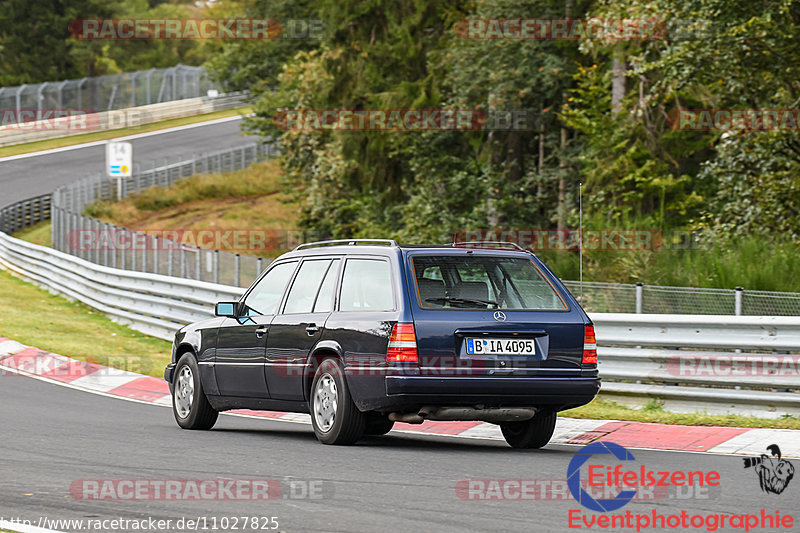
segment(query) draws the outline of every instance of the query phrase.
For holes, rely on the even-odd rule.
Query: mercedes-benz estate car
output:
[[[591,402],[600,388],[593,323],[568,290],[535,254],[508,243],[458,243],[450,245],[400,246],[394,240],[351,240],[304,244],[274,260],[238,301],[216,303],[216,317],[185,326],[176,333],[171,362],[164,372],[172,393],[174,417],[183,429],[209,429],[215,424],[219,412],[233,409],[272,410],[309,413],[317,439],[325,444],[351,444],[365,435],[383,435],[397,422],[419,424],[427,420],[446,421],[474,420],[498,424],[509,445],[519,448],[542,448],[552,437],[558,412]]]

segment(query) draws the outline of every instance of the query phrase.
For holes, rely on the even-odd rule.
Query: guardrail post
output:
[[[643,282],[637,282],[635,289],[635,313],[642,314],[643,292]]]
[[[734,297],[735,295],[734,305],[735,303],[735,316],[741,316],[742,314],[743,289],[743,287],[736,287]]]

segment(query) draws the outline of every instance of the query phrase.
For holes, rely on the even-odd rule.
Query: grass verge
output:
[[[46,220],[23,229],[14,234],[13,236],[22,240],[35,244],[48,247],[52,247],[51,229],[52,227],[51,220]]]
[[[171,343],[138,332],[113,322],[101,313],[83,304],[57,296],[13,276],[6,271],[0,269],[0,308],[6,310],[0,317],[0,335],[40,349],[82,360],[162,378],[164,367],[169,363],[171,356]]]
[[[0,147],[0,157],[4,157],[91,142],[110,139],[130,135],[212,120],[227,117],[248,114],[251,110],[250,106],[210,113],[179,118],[138,126],[70,136]]]
[[[622,406],[614,402],[598,397],[590,403],[584,406],[559,413],[560,416],[588,419],[624,420],[675,425],[768,428],[800,429],[800,418],[787,416],[777,419],[767,419],[755,417],[738,415],[714,415],[699,413],[674,413],[663,410],[658,402],[651,402],[646,406],[640,409],[633,409]]]
[[[141,231],[177,231],[188,237],[200,231],[212,230],[220,234],[229,230],[259,233],[274,232],[279,241],[267,239],[263,242],[245,239],[244,243],[229,243],[237,248],[226,247],[226,241],[212,242],[216,248],[246,255],[274,257],[282,253],[280,236],[286,232],[295,232],[299,207],[281,188],[281,171],[279,162],[272,158],[239,171],[204,175],[180,181],[168,188],[154,187],[132,195],[120,202],[97,202],[87,207],[84,214],[115,225]],[[186,240],[185,244],[196,244]]]

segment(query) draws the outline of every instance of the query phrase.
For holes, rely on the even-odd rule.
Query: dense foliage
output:
[[[118,73],[124,71],[169,67],[177,64],[200,65],[221,49],[217,42],[186,40],[132,40],[90,41],[76,39],[70,32],[70,23],[76,19],[105,18],[132,18],[153,19],[223,17],[227,13],[225,4],[214,8],[197,8],[193,1],[141,0],[1,0],[0,5],[0,87]]]
[[[454,231],[467,228],[551,228],[576,227],[578,183],[584,183],[585,205],[590,224],[603,227],[696,228],[721,238],[745,234],[795,238],[798,233],[800,144],[795,131],[684,131],[675,127],[675,114],[682,109],[795,109],[798,105],[800,42],[797,38],[800,3],[791,1],[677,0],[636,1],[461,0],[323,1],[297,7],[244,1],[237,6],[244,13],[271,16],[275,9],[288,15],[322,18],[326,30],[321,39],[297,44],[284,41],[227,45],[213,66],[256,91],[256,114],[248,127],[265,136],[281,137],[288,184],[302,201],[304,225],[337,236],[393,235],[406,240],[448,240]],[[450,132],[284,131],[275,119],[284,109],[408,109],[480,109],[489,112],[526,110],[529,126],[521,130]],[[516,40],[512,39],[464,39],[458,21],[477,18],[557,18],[656,19],[662,32],[657,39]]]

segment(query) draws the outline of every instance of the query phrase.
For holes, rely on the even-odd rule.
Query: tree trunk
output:
[[[561,150],[559,166],[558,194],[557,215],[557,230],[563,230],[567,229],[566,223],[567,213],[566,203],[567,189],[567,166],[566,159],[567,129],[562,127],[561,131],[560,146]]]
[[[611,101],[612,113],[616,115],[621,109],[622,101],[625,96],[627,91],[625,74],[627,66],[622,52],[618,52],[613,59],[612,74],[612,90]]]

